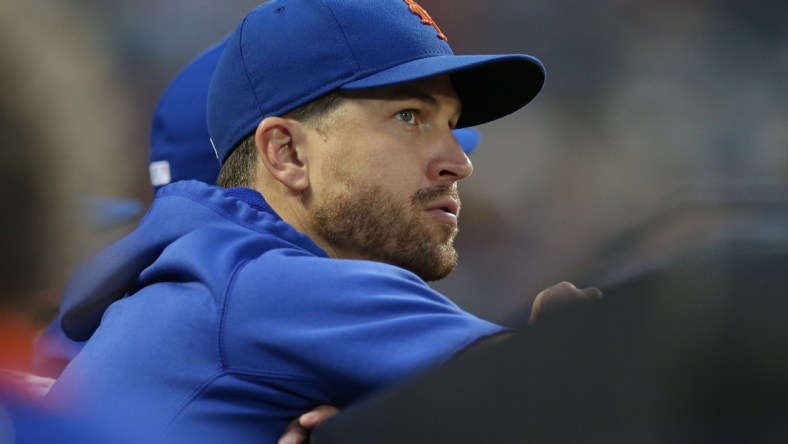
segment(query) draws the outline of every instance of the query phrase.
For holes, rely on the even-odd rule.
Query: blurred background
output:
[[[479,127],[483,142],[472,158],[476,172],[461,184],[463,208],[458,246],[461,264],[451,276],[433,285],[466,309],[492,321],[514,324],[526,318],[532,297],[540,290],[562,280],[603,288],[689,248],[720,236],[754,238],[765,243],[786,245],[788,232],[788,2],[773,0],[645,0],[455,1],[419,0],[443,30],[456,54],[524,52],[542,59],[548,70],[546,87],[531,105],[504,119]],[[152,112],[161,92],[178,71],[203,49],[225,36],[260,1],[110,0],[12,0],[0,9],[2,28],[14,24],[21,31],[0,41],[21,62],[34,57],[40,62],[24,80],[28,93],[19,97],[39,116],[47,134],[91,153],[78,161],[93,165],[85,196],[139,200],[145,207],[153,198],[147,170],[147,150]],[[95,230],[94,241],[84,244],[78,253],[84,256],[134,227],[135,220]],[[55,77],[60,86],[52,91],[39,87]],[[0,72],[5,86],[10,72]],[[7,148],[15,143],[2,135]]]

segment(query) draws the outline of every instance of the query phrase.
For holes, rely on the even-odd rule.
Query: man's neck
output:
[[[265,196],[265,201],[278,216],[298,231],[304,234],[308,237],[330,257],[335,258],[354,258],[344,254],[330,243],[317,234],[313,228],[312,219],[306,207],[303,196],[292,195],[288,190],[275,190],[258,184],[254,190],[262,196]]]

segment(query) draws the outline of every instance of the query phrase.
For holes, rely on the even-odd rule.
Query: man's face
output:
[[[459,116],[460,104],[447,75],[399,86],[349,93],[337,110],[336,117],[323,133],[310,158],[310,209],[312,230],[338,257],[373,260],[393,264],[409,270],[426,280],[442,279],[456,266],[457,255],[453,242],[458,230],[457,218],[460,203],[456,182],[472,174],[472,165],[451,132]]]

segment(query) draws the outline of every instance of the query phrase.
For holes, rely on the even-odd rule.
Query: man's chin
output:
[[[446,277],[456,268],[458,254],[452,245],[442,245],[438,254],[434,255],[434,259],[425,264],[417,270],[411,270],[422,279],[427,282],[440,280]]]

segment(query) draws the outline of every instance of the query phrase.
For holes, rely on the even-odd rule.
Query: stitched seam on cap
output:
[[[355,64],[357,72],[360,71],[360,66],[355,50],[353,46],[349,44],[348,39],[346,35],[344,30],[337,19],[333,11],[329,5],[323,0],[322,2],[324,6],[329,12],[334,22],[342,37],[345,46],[349,48]]]
[[[239,46],[240,56],[245,76],[250,87],[252,93],[254,97],[255,103],[258,109],[258,116],[262,115],[262,111],[260,101],[250,77],[245,58],[244,51],[243,42],[245,27],[248,16],[243,20],[240,28],[239,37]],[[228,147],[228,153],[238,142],[232,144],[233,146]],[[239,131],[244,131],[241,129],[235,131],[236,134]],[[244,128],[247,125],[243,125]]]

